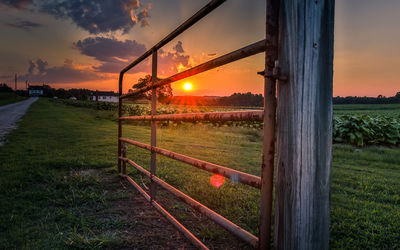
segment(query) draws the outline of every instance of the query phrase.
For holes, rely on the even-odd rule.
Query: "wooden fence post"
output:
[[[280,81],[278,85],[277,114],[277,169],[276,186],[275,235],[274,248],[279,249],[329,249],[330,199],[331,168],[332,150],[332,102],[334,14],[334,0],[283,0],[280,5],[280,18],[279,22],[280,38],[279,58],[282,75],[288,77],[288,81]]]

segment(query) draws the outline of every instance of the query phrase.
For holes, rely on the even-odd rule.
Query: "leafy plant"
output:
[[[333,138],[334,142],[353,144],[353,145],[362,146],[375,144],[376,145],[400,145],[400,120],[392,117],[381,116],[353,115],[344,115],[333,118]]]

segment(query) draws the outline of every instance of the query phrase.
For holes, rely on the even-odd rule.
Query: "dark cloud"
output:
[[[41,24],[29,21],[21,20],[17,20],[12,23],[7,23],[5,24],[11,27],[22,29],[28,31],[33,30],[31,29],[43,26]]]
[[[74,43],[74,46],[83,54],[95,58],[102,63],[98,66],[94,68],[101,72],[114,73],[118,73],[126,66],[133,61],[147,50],[145,45],[141,44],[134,40],[129,40],[121,41],[114,38],[96,37],[91,38],[87,38]],[[182,42],[179,41],[172,52],[166,52],[162,50],[159,51],[159,71],[166,73],[176,73],[181,69],[189,66],[189,56],[183,54],[184,52]],[[143,62],[139,64],[128,73],[145,72],[151,72],[151,61],[147,59]]]
[[[184,53],[184,49],[183,48],[182,43],[181,41],[177,41],[179,42],[174,46],[174,50],[178,53]]]
[[[48,62],[41,59],[35,61],[31,60],[29,62],[28,74],[22,75],[18,77],[21,79],[25,79],[33,83],[76,83],[101,79],[105,79],[106,77],[96,72],[90,67],[84,67],[74,64],[72,60],[65,59],[64,65],[60,66],[48,67]]]
[[[159,67],[158,67],[161,72],[165,72],[167,74],[171,74],[179,72],[191,66],[189,62],[190,56],[188,55],[184,55],[176,50],[172,52],[167,52],[161,51],[160,50],[158,64],[159,62]],[[180,43],[178,42],[177,46]],[[183,47],[182,50],[183,52]]]
[[[33,0],[0,0],[0,5],[5,5],[12,8],[21,9],[25,9],[27,6],[32,4],[33,2]]]
[[[96,37],[90,37],[79,41],[73,44],[79,50],[81,54],[92,57],[103,63],[94,69],[103,72],[112,73],[116,73],[121,71],[123,67],[128,64],[147,50],[145,45],[139,43],[134,40],[129,40],[121,41],[114,38]],[[145,63],[138,66],[140,70],[146,71]]]
[[[81,54],[89,56],[94,58],[100,61],[107,62],[117,62],[131,59],[137,57],[146,52],[146,46],[137,42],[134,40],[129,40],[121,41],[114,38],[96,37],[90,37],[79,41],[73,44],[79,50]]]
[[[29,64],[28,73],[30,74],[34,74],[34,69],[35,71],[36,66],[35,62],[33,60],[29,60],[28,62]]]
[[[38,3],[40,11],[50,14],[57,18],[70,19],[78,26],[88,31],[93,34],[121,30],[125,33],[129,31],[135,24],[140,23],[145,27],[148,22],[148,7],[143,7],[138,0],[101,0],[103,1],[87,0],[74,1],[68,0],[48,0],[41,3]]]

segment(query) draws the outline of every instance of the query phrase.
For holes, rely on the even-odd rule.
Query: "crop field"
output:
[[[344,143],[358,146],[373,145],[396,146],[400,146],[400,104],[389,104],[385,105],[334,105],[333,136],[334,143]],[[258,107],[227,107],[195,106],[163,105],[158,105],[157,111],[159,114],[189,113],[198,112],[226,111],[237,110],[261,109]],[[72,106],[90,108],[100,110],[106,110],[113,111],[116,117],[117,103],[99,103],[87,101],[80,101],[62,100],[63,103]],[[216,127],[238,127],[262,130],[262,122],[251,122],[247,121],[237,122],[225,121],[227,122],[202,122],[199,124],[210,124]],[[151,109],[149,104],[125,104],[123,108],[124,115],[137,116],[150,114]],[[180,126],[182,122],[172,122],[164,121],[159,123],[162,127],[175,126]]]
[[[400,118],[400,104],[343,104],[341,105],[334,105],[334,114],[338,116],[341,115],[360,115],[381,116],[385,116],[389,117]]]
[[[57,248],[120,248],[136,245],[140,246],[140,242],[132,235],[128,237],[124,232],[140,227],[134,221],[95,215],[102,214],[126,197],[139,194],[135,192],[129,194],[117,178],[105,182],[97,175],[85,178],[78,174],[85,170],[94,169],[116,176],[117,129],[115,109],[102,108],[91,104],[68,104],[43,98],[34,103],[17,130],[8,137],[5,146],[0,148],[0,157],[5,160],[0,162],[0,187],[3,191],[0,195],[0,248],[52,247]],[[376,248],[393,249],[400,248],[400,181],[400,148],[393,145],[355,147],[344,142],[333,146],[333,157],[331,203],[331,229],[330,248],[335,249]],[[240,124],[182,123],[158,127],[157,132],[158,146],[173,151],[260,176],[262,129]],[[253,233],[257,234],[259,210],[259,190],[226,180],[219,188],[210,185],[211,174],[182,163],[157,155],[157,176]],[[166,192],[158,189],[159,200],[171,213],[209,246],[218,249],[226,249],[228,244],[241,248],[245,247],[220,228],[209,222],[182,203],[173,199]],[[150,130],[147,123],[131,123],[125,127],[123,136],[149,144],[150,140]],[[128,145],[128,157],[149,170],[150,155],[148,151]],[[335,106],[335,117],[355,115],[370,111],[381,117],[380,109],[371,110],[356,106],[350,109]],[[149,187],[147,179],[128,166],[128,173],[145,189]],[[172,111],[181,108],[183,112],[192,112],[186,107],[171,107]],[[147,112],[145,105],[141,105],[143,112]],[[205,111],[216,110],[208,106]],[[399,114],[398,108],[390,112]],[[217,110],[226,110],[220,106]]]

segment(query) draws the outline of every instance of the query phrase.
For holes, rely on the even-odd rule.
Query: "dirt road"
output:
[[[0,147],[1,145],[2,147],[3,143],[4,136],[14,129],[16,126],[16,124],[20,119],[26,112],[29,109],[30,105],[38,99],[38,97],[33,97],[26,100],[15,103],[2,106],[0,106]]]

